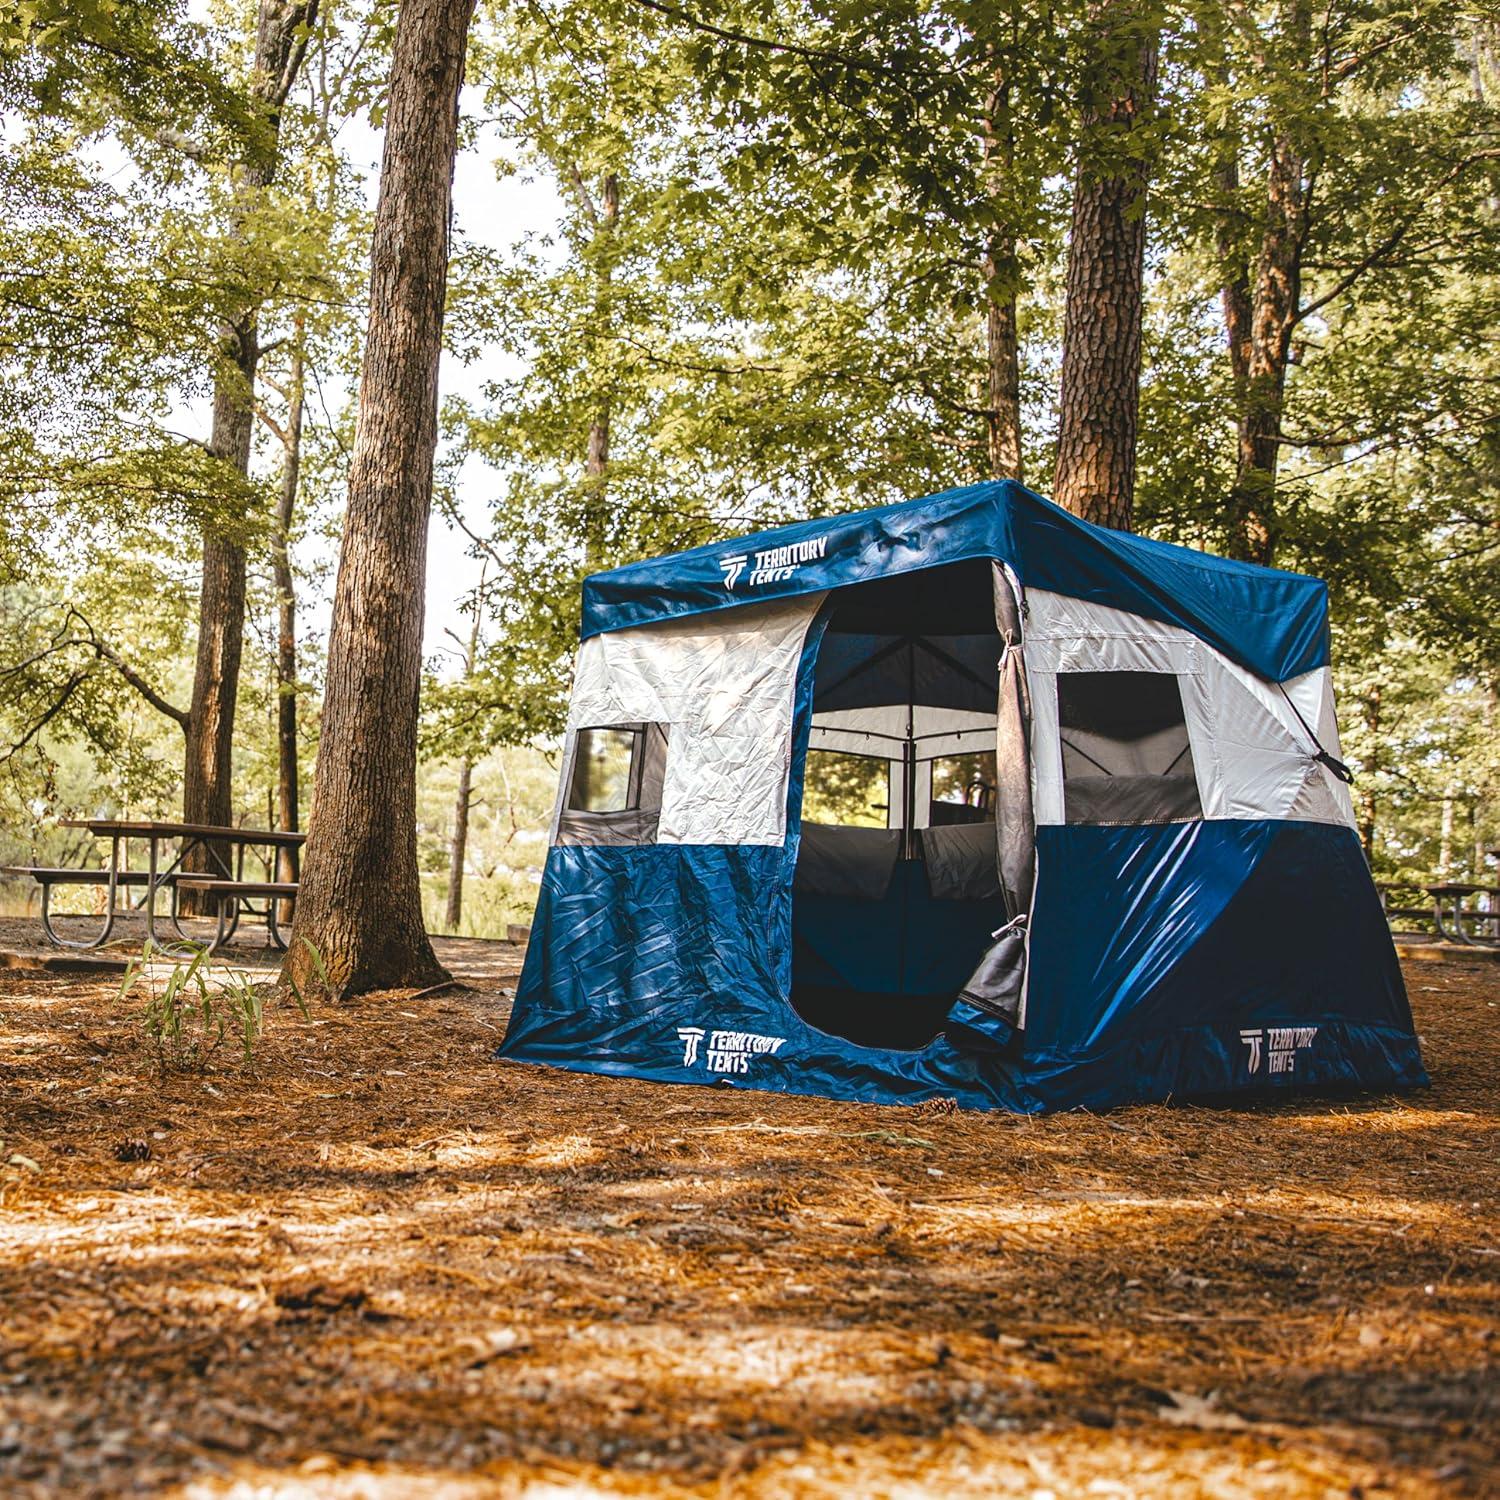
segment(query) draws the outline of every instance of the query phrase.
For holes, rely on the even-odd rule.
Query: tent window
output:
[[[884,829],[888,827],[890,791],[889,762],[886,758],[825,750],[812,749],[807,754],[805,763],[802,814],[803,821],[826,825]]]
[[[639,804],[643,730],[622,728],[589,728],[578,731],[572,781],[567,805],[569,810],[593,813],[610,813],[637,809]]]
[[[936,827],[964,824],[991,823],[994,818],[997,781],[996,758],[994,751],[977,751],[935,758],[932,763],[929,826]]]
[[[573,738],[571,770],[567,774],[568,794],[557,826],[557,844],[616,845],[647,845],[657,841],[668,743],[668,726],[652,722],[580,728]]]
[[[1071,824],[1131,825],[1196,820],[1203,817],[1178,678],[1168,673],[1122,671],[1063,673],[1057,678],[1066,821]]]

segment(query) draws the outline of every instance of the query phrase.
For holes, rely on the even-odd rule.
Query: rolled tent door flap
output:
[[[1003,643],[997,701],[995,834],[997,871],[1009,921],[998,930],[949,1011],[945,1032],[954,1045],[969,1050],[1000,1050],[1012,1044],[1023,1023],[1027,952],[1026,934],[1035,882],[1035,839],[1030,758],[1028,689],[1021,645],[1021,592],[1010,571],[997,563],[993,570],[997,630]]]

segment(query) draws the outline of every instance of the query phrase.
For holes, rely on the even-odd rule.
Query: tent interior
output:
[[[800,844],[793,894],[793,1006],[811,1025],[866,1046],[916,1049],[941,1032],[949,1007],[1007,916],[997,869],[996,803],[1009,779],[996,763],[1000,640],[992,564],[979,559],[844,587],[832,595],[815,669],[812,723],[804,768]]]

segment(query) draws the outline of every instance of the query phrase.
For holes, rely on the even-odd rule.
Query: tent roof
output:
[[[1016,483],[1007,481],[979,484],[877,509],[803,522],[593,575],[584,582],[582,636],[843,586],[977,557],[1008,563],[1026,587],[1077,597],[1182,627],[1265,679],[1284,680],[1328,663],[1327,590],[1318,579],[1230,560],[1086,523]]]

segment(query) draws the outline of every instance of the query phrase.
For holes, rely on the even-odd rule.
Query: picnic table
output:
[[[1488,886],[1470,883],[1442,882],[1424,887],[1433,900],[1435,919],[1439,936],[1444,939],[1453,939],[1472,946],[1488,946],[1500,941],[1500,886]],[[1464,907],[1464,899],[1474,896],[1484,897],[1487,907]],[[1469,930],[1469,925],[1476,925],[1489,924],[1493,930],[1490,935],[1482,936]]]
[[[143,890],[135,909],[145,911],[148,939],[165,949],[156,931],[156,896],[165,887],[172,896],[167,915],[178,938],[187,945],[193,941],[180,925],[179,892],[186,890],[208,894],[218,920],[211,951],[232,937],[244,912],[265,916],[270,943],[283,952],[286,946],[276,921],[277,902],[296,899],[298,881],[245,880],[244,865],[247,850],[299,850],[307,836],[300,832],[164,821],[97,818],[63,820],[63,826],[84,829],[111,844],[108,865],[101,869],[24,866],[5,867],[5,873],[30,876],[41,886],[41,915],[44,932],[56,947],[93,950],[108,941],[121,908],[121,892],[129,910],[131,889]],[[105,886],[105,911],[99,932],[83,942],[63,937],[53,928],[50,901],[52,887],[60,885]],[[145,843],[147,853],[145,870],[128,867],[130,844]],[[183,862],[195,849],[204,851],[205,872],[183,871]],[[263,914],[254,906],[257,899],[265,902]],[[264,856],[270,876],[270,859]]]

